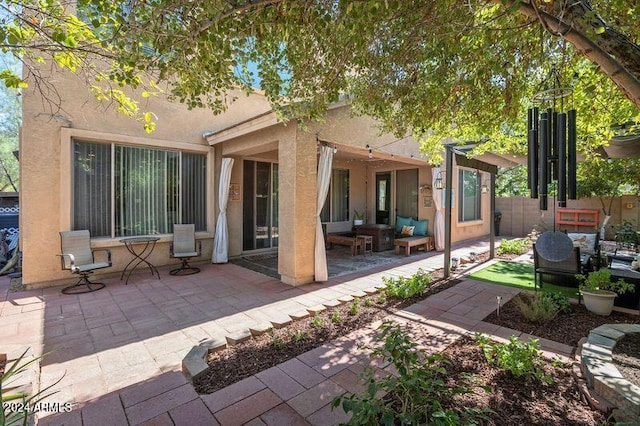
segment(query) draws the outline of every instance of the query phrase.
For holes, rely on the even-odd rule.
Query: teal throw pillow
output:
[[[397,216],[396,219],[396,231],[397,233],[401,233],[403,226],[411,226],[412,218],[408,217]]]
[[[428,224],[428,220],[419,220],[417,221],[412,219],[410,225],[415,227],[413,235],[422,236],[427,236]]]

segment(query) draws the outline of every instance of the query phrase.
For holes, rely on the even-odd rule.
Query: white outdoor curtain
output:
[[[326,199],[330,184],[332,167],[333,153],[333,148],[321,144],[320,149],[320,156],[317,175],[317,221],[315,245],[315,281],[328,281],[328,273],[324,239],[324,235],[322,229],[321,217],[320,216]]]
[[[443,205],[443,197],[442,190],[433,187],[433,199],[436,210],[434,224],[434,237],[436,250],[440,251],[444,250],[445,232],[445,228],[444,217],[442,211]],[[436,180],[439,175],[441,176],[441,169],[438,167],[432,167],[432,184],[435,185]]]
[[[216,227],[212,257],[212,263],[226,263],[228,260],[228,247],[229,243],[226,213],[229,191],[231,172],[234,163],[234,159],[230,158],[223,158],[222,160],[219,187],[219,205],[220,211],[217,222]]]

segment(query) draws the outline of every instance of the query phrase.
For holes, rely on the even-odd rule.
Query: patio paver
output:
[[[68,413],[41,413],[40,425],[96,424],[94,419],[105,415],[114,424],[287,424],[333,424],[347,420],[345,412],[330,409],[331,400],[342,393],[359,389],[357,373],[371,361],[355,342],[374,343],[376,333],[373,328],[360,330],[209,395],[197,395],[181,373],[181,359],[191,348],[207,340],[223,341],[287,324],[295,316],[349,301],[382,286],[381,276],[406,275],[418,269],[432,270],[442,266],[442,254],[432,252],[410,257],[408,265],[389,265],[389,270],[336,278],[324,283],[292,288],[278,281],[234,265],[202,265],[200,274],[178,278],[167,275],[168,268],[161,268],[161,280],[142,274],[134,274],[127,287],[117,279],[106,279],[107,288],[92,294],[61,296],[57,287],[9,294],[7,279],[0,279],[0,331],[1,351],[16,357],[28,346],[33,356],[51,351],[41,362],[40,378],[43,387],[64,376],[49,401],[74,403],[74,410]],[[411,327],[419,344],[433,351],[441,350],[465,332],[486,331],[507,338],[512,330],[497,328],[481,321],[495,306],[496,295],[501,295],[505,304],[518,290],[466,280],[389,318]],[[486,243],[476,243],[460,250],[481,252]],[[547,349],[563,352],[572,349],[549,344]],[[373,364],[382,369],[389,367],[374,360]]]

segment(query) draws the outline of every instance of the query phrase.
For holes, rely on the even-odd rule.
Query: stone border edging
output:
[[[627,422],[631,425],[640,425],[640,387],[625,379],[613,363],[612,351],[618,341],[627,333],[640,333],[640,324],[605,324],[591,330],[588,337],[579,347],[579,357],[581,370],[590,388],[607,401],[614,407],[613,415],[618,422]]]

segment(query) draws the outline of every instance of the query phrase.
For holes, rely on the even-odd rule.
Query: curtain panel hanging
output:
[[[440,251],[444,250],[445,241],[445,229],[444,216],[442,212],[443,205],[442,190],[433,188],[433,197],[434,205],[436,210],[434,224],[434,238],[436,250]],[[432,167],[432,182],[435,183],[438,176],[441,175],[441,171],[440,167]]]
[[[321,144],[320,149],[320,156],[317,175],[317,212],[316,210],[317,222],[315,244],[315,281],[319,282],[328,280],[328,273],[323,230],[322,232],[321,214],[327,195],[330,184],[332,167],[333,153],[333,148]]]
[[[230,158],[222,158],[219,188],[219,206],[220,210],[217,221],[214,242],[212,257],[212,263],[224,263],[228,262],[228,251],[229,243],[226,213],[231,175],[234,159]]]

